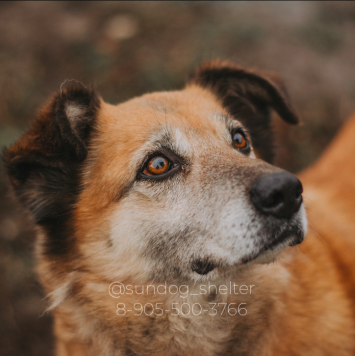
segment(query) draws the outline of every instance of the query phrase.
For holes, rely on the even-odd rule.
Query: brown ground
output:
[[[283,77],[303,122],[302,126],[290,129],[278,122],[277,127],[281,135],[278,165],[295,172],[305,167],[314,161],[355,107],[355,2],[328,2],[82,2],[0,2],[0,147],[11,144],[28,125],[42,104],[65,80],[74,78],[87,83],[95,83],[106,102],[116,103],[145,92],[178,88],[182,86],[190,70],[200,61],[218,57],[231,59],[243,64],[277,72]],[[43,293],[35,278],[33,271],[34,262],[32,253],[34,233],[28,218],[9,196],[2,166],[0,173],[0,355],[33,356],[52,355],[51,319],[49,315],[41,316],[44,310]]]

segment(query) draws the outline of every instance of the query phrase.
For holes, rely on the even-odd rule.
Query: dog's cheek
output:
[[[142,256],[147,249],[147,234],[154,234],[154,227],[152,226],[153,210],[147,207],[147,201],[131,195],[122,199],[119,203],[112,207],[109,216],[105,219],[108,226],[107,243],[110,247],[106,250],[106,258],[105,267],[102,272],[113,271],[109,278],[114,278],[118,280],[131,279],[138,280],[143,283],[148,281],[151,271],[155,269],[155,261],[148,258],[142,258]],[[100,256],[92,256],[95,258],[100,258]]]

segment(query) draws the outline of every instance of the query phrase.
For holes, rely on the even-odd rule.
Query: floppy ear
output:
[[[190,77],[188,84],[195,84],[211,90],[221,101],[223,106],[227,112],[238,120],[249,130],[254,148],[258,156],[268,162],[272,162],[273,158],[272,135],[272,131],[270,125],[270,109],[275,110],[283,120],[291,124],[297,124],[299,120],[291,104],[287,93],[281,80],[274,74],[268,74],[247,69],[229,62],[221,61],[206,62],[198,68]]]
[[[55,222],[55,225],[66,218],[72,210],[79,189],[78,174],[81,164],[87,156],[87,142],[90,134],[94,128],[96,114],[100,105],[100,98],[94,90],[88,89],[80,84],[75,84],[55,95],[42,110],[30,129],[12,146],[4,151],[4,157],[5,165],[12,185],[21,202],[30,210],[37,223],[46,227]]]

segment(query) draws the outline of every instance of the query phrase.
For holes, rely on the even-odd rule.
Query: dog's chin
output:
[[[244,264],[268,264],[274,262],[284,249],[289,246],[288,244],[284,244],[280,246],[271,250],[267,250],[263,251],[255,257],[251,259],[247,262]]]

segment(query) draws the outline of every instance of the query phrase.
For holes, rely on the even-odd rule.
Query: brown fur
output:
[[[124,303],[127,309],[134,309],[134,304],[161,303],[164,310],[176,302],[181,307],[182,300],[172,295],[123,295],[117,300],[108,294],[108,286],[117,280],[124,284],[159,284],[157,280],[146,278],[137,272],[148,268],[144,261],[136,258],[137,250],[129,250],[119,262],[113,258],[110,225],[122,202],[146,206],[149,219],[154,221],[165,203],[157,197],[153,206],[146,195],[140,193],[130,202],[128,193],[137,178],[135,155],[161,124],[173,126],[196,140],[201,139],[201,165],[213,171],[218,167],[218,157],[245,170],[247,178],[259,170],[268,172],[274,168],[259,160],[245,158],[224,145],[220,126],[209,113],[224,113],[235,117],[248,128],[256,156],[272,161],[269,109],[274,109],[285,121],[296,123],[297,119],[282,84],[278,79],[226,63],[215,62],[201,67],[191,78],[189,85],[183,91],[149,94],[116,106],[104,103],[95,92],[76,87],[57,95],[45,108],[31,130],[6,152],[5,161],[12,184],[20,199],[31,210],[38,227],[38,274],[52,302],[58,356],[105,355],[189,355],[253,355],[257,356],[306,355],[353,355],[355,351],[355,273],[353,258],[355,252],[354,223],[355,166],[351,163],[354,152],[355,117],[348,123],[317,164],[300,175],[304,188],[304,198],[309,221],[309,233],[300,247],[287,247],[276,262],[268,264],[250,264],[233,275],[233,282],[239,285],[253,285],[253,292],[245,295],[209,295],[192,297],[189,302],[197,302],[208,308],[210,302],[247,303],[247,316],[175,317],[165,312],[158,317],[128,313],[123,316],[116,315],[117,303]],[[187,160],[184,175],[194,177],[194,167]],[[178,272],[167,284],[183,283]],[[68,127],[65,114],[72,117],[74,125]],[[117,265],[123,270],[119,275]]]

